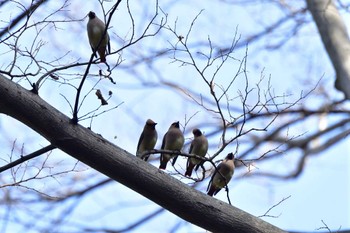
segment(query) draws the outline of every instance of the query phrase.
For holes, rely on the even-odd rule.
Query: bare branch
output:
[[[0,173],[1,173],[18,165],[24,162],[41,155],[56,148],[56,147],[51,144],[52,145],[47,146],[32,153],[24,156],[21,156],[21,158],[17,160],[11,162],[4,166],[0,167]]]
[[[189,187],[181,182],[162,172],[145,162],[131,155],[124,150],[114,145],[101,137],[78,125],[70,124],[70,119],[45,102],[36,95],[27,91],[18,85],[1,76],[0,89],[0,111],[13,117],[23,122],[46,138],[59,148],[77,159],[110,177],[138,192],[184,219],[211,231],[222,232],[261,233],[263,228],[265,232],[274,233],[283,231],[232,206],[226,204],[214,198],[209,197]],[[220,224],[212,224],[213,219],[220,219]],[[23,98],[18,98],[15,103],[11,103],[11,99],[17,98],[19,94]],[[38,117],[32,118],[32,111],[36,112]],[[61,127],[63,123],[66,127]]]

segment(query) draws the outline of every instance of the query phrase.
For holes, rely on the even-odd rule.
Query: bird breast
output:
[[[100,40],[102,35],[103,35],[104,29],[105,28],[98,26],[100,25],[94,25],[90,27],[88,27],[88,33],[90,41],[91,46],[95,48],[96,48]]]
[[[184,139],[183,138],[178,136],[177,133],[170,133],[167,137],[166,142],[165,149],[170,150],[178,150],[182,149],[183,143],[184,143]]]

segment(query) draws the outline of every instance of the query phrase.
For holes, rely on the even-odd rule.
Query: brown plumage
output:
[[[215,195],[224,187],[228,184],[231,179],[233,175],[235,166],[234,165],[234,157],[233,153],[229,153],[226,157],[217,167],[209,183],[207,191],[208,191],[207,194],[211,196]]]
[[[198,156],[203,157],[205,156],[208,150],[208,141],[207,139],[202,133],[199,129],[194,129],[192,132],[194,136],[194,138],[190,145],[189,154],[194,154]],[[194,167],[201,162],[201,160],[194,158],[188,158],[187,163],[187,168],[185,174],[185,176],[191,176]]]
[[[182,148],[184,144],[184,136],[182,132],[179,128],[179,122],[176,122],[172,123],[169,129],[163,138],[161,149],[168,150],[177,151],[181,151]],[[162,169],[166,169],[167,164],[170,159],[176,156],[175,154],[171,154],[161,153],[160,160],[160,164],[159,168]]]
[[[106,52],[110,53],[110,45],[109,36],[107,32],[106,33],[101,42],[101,39],[104,33],[106,27],[103,21],[102,21],[98,18],[94,12],[90,11],[88,15],[89,19],[89,20],[87,24],[87,31],[90,45],[93,51],[97,50],[98,53],[100,57],[101,62],[106,62]]]
[[[144,152],[148,151],[153,150],[157,141],[158,136],[155,127],[157,123],[150,119],[148,119],[145,124],[144,128],[140,136],[139,141],[137,147],[136,156],[140,158],[143,154]],[[147,161],[150,155],[146,155],[143,159],[146,161]]]

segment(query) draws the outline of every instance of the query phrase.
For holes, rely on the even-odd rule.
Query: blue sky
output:
[[[133,65],[133,61],[159,48],[168,48],[178,39],[168,31],[164,30],[155,40],[151,37],[123,52],[122,56],[125,61],[112,73],[117,85],[102,80],[97,86],[105,93],[109,90],[113,90],[114,96],[109,102],[109,106],[121,104],[117,109],[106,113],[93,120],[92,129],[114,143],[134,154],[139,135],[146,119],[151,118],[156,121],[159,136],[157,145],[159,149],[162,137],[171,123],[178,120],[184,125],[185,119],[197,113],[189,123],[185,132],[186,140],[190,140],[192,128],[204,123],[215,124],[218,120],[178,92],[160,85],[162,80],[188,87],[202,94],[208,94],[207,88],[192,67],[173,63],[170,54],[150,64]],[[245,168],[237,169],[234,177],[230,184],[230,197],[235,206],[256,216],[263,215],[269,208],[285,198],[290,197],[268,213],[276,217],[268,217],[262,218],[283,229],[289,230],[312,231],[323,226],[322,220],[333,230],[350,228],[349,175],[350,167],[348,139],[344,139],[334,147],[307,159],[306,168],[299,178],[285,181],[256,177],[244,177],[247,172]],[[341,94],[335,91],[332,84],[334,72],[313,23],[308,23],[299,33],[280,48],[275,50],[266,50],[265,46],[270,45],[288,30],[288,25],[277,32],[257,42],[248,45],[247,69],[250,85],[254,86],[263,73],[266,78],[262,85],[267,85],[268,77],[271,77],[271,84],[276,95],[291,94],[291,100],[297,99],[302,90],[310,90],[323,77],[322,82],[330,86],[329,93],[335,99],[340,98]],[[191,33],[189,44],[194,44],[199,41],[207,41],[208,35],[214,44],[223,45],[231,41],[237,31],[242,40],[259,31],[266,25],[278,19],[283,14],[274,4],[243,5],[230,5],[213,1],[160,1],[159,5],[168,15],[168,25],[173,26],[176,19],[179,34],[186,34],[193,19],[204,9],[198,18]],[[155,204],[129,189],[117,183],[112,183],[83,198],[78,206],[69,218],[69,226],[89,223],[93,227],[124,227],[126,223],[132,223],[146,214],[159,209]],[[61,23],[57,29],[50,28],[42,34],[43,40],[48,41],[40,55],[50,61],[70,51],[63,61],[67,62],[76,60],[87,61],[91,54],[85,30],[87,19],[83,22]],[[48,143],[21,124],[17,123],[5,116],[0,116],[0,142],[8,147],[0,149],[2,159],[8,159],[13,140],[17,140],[19,152],[21,143],[25,143],[25,151],[30,152]],[[75,93],[71,86],[47,80],[40,91],[40,96],[67,115],[71,115],[69,105],[62,95],[73,102]],[[129,21],[125,13],[125,1],[117,11],[109,32],[112,39],[112,51],[121,46],[123,38],[127,38],[131,32]],[[132,232],[168,232],[180,221],[177,217],[167,211]],[[261,170],[265,169],[284,172],[292,170],[299,154],[291,150],[280,159],[258,166]],[[154,11],[154,5],[144,3],[132,7],[138,29],[135,33],[140,34],[141,30]],[[82,5],[77,1],[72,1],[67,14],[81,20],[89,10],[95,10],[98,16],[102,15],[98,4],[87,3]],[[87,177],[92,176],[91,181],[104,179],[103,175],[96,175],[93,170],[81,165],[81,174],[65,174],[58,177],[62,179],[87,181]],[[58,171],[63,168],[68,169],[76,163],[68,156],[59,152],[54,152],[55,157],[50,156],[49,162],[55,166],[54,171]],[[222,71],[217,81],[220,84],[226,84],[241,62],[232,60]],[[63,181],[50,179],[40,184],[30,183],[44,191],[51,187],[53,194]],[[94,95],[88,95],[83,105],[82,112],[87,112],[99,106]],[[84,67],[79,67],[66,73],[71,82],[76,85],[80,80],[72,79],[82,74]],[[176,232],[204,232],[198,228],[183,222]],[[307,132],[318,125],[318,119],[313,119],[309,125],[298,128],[302,132]],[[244,79],[239,78],[231,92],[234,97],[243,86]],[[232,54],[238,61],[245,56],[246,48],[242,47]],[[85,92],[94,86],[98,77],[92,76],[86,81]],[[311,108],[323,103],[322,99],[312,98],[306,102]],[[210,141],[211,147],[209,154],[213,154],[220,142],[218,137]],[[104,65],[94,65],[91,70],[91,74],[97,74],[99,69],[105,69]],[[8,233],[17,228],[17,224],[13,222],[7,226]],[[226,193],[221,191],[215,198],[226,201]],[[196,188],[205,192],[207,179]],[[0,68],[6,67],[6,53],[1,60]],[[119,57],[115,55],[106,58],[112,63]],[[208,51],[205,47],[195,47],[193,51]],[[153,156],[153,165],[158,166],[158,156]],[[91,121],[87,120],[80,123],[89,127]],[[46,9],[51,10],[57,7],[50,3]],[[2,173],[1,178],[6,181],[11,180]],[[8,17],[16,15],[14,11],[10,10]],[[183,166],[184,160],[179,159],[179,167]],[[33,34],[28,32],[27,38],[32,38]],[[335,118],[329,118],[327,122],[333,122]],[[31,40],[23,41],[22,47]],[[291,132],[297,133],[296,129],[290,129]],[[39,15],[46,12],[39,10]],[[15,126],[9,130],[8,125]],[[150,85],[145,88],[144,82]],[[124,67],[133,66],[128,70]],[[229,147],[226,152],[235,147]],[[259,152],[264,153],[264,147]]]

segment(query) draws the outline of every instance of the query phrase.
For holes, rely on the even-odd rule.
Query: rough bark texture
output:
[[[307,0],[307,6],[313,17],[315,21],[322,40],[328,54],[331,60],[336,73],[335,87],[344,93],[346,98],[349,99],[350,97],[350,47],[349,36],[345,24],[338,11],[333,0]]]
[[[120,148],[88,129],[78,125],[71,124],[69,118],[47,103],[38,96],[0,75],[0,112],[8,115],[22,122],[40,134],[61,150],[86,164],[137,192],[185,220],[211,231],[225,233],[280,233],[284,231],[266,222],[243,211],[202,193],[188,186]]]

